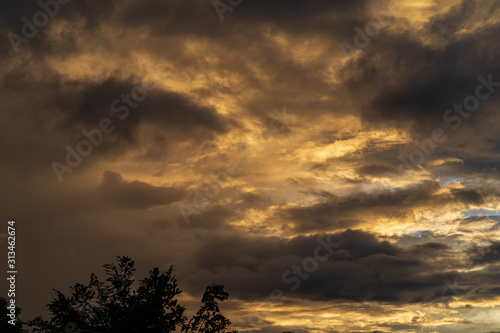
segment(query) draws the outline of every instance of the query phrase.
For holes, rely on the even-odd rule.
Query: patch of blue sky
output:
[[[467,182],[468,179],[467,178],[459,177],[440,177],[439,179],[439,183],[445,185],[447,185],[452,182],[458,182],[462,184],[462,183]]]
[[[473,209],[463,212],[462,214],[464,218],[471,217],[475,217],[496,216],[500,216],[500,211],[491,210],[487,209]]]
[[[415,232],[407,234],[408,236],[417,237],[423,237],[432,236],[433,234],[433,232],[432,231],[424,230],[420,230]]]

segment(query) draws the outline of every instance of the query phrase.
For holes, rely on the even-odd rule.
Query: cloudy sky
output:
[[[498,107],[500,103],[500,3],[495,0],[357,0],[306,1],[302,0],[172,0],[116,1],[66,0],[44,8],[34,1],[7,0],[0,3],[0,128],[1,221],[17,220],[18,303],[25,319],[48,314],[45,307],[54,295],[52,287],[65,291],[75,282],[88,282],[90,272],[102,273],[101,266],[120,254],[134,258],[140,278],[154,265],[166,270],[173,264],[185,301],[195,311],[204,288],[211,283],[224,284],[231,297],[223,310],[240,332],[440,332],[500,332],[500,143]]]

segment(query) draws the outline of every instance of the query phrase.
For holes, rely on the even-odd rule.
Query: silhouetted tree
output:
[[[212,333],[217,333],[226,332],[225,330],[231,323],[226,317],[221,314],[217,301],[218,300],[222,302],[228,299],[228,293],[224,291],[223,286],[213,284],[207,287],[202,299],[203,306],[184,328],[183,331],[187,333],[193,332]]]
[[[226,333],[225,329],[230,325],[230,321],[221,314],[216,300],[223,301],[227,300],[228,295],[220,285],[209,285],[202,299],[203,305],[196,315],[189,322],[184,314],[186,308],[178,303],[177,296],[182,292],[178,287],[176,278],[171,267],[165,272],[161,272],[157,267],[150,270],[148,276],[140,281],[136,289],[131,288],[134,282],[134,261],[127,257],[118,257],[118,264],[109,264],[103,265],[107,278],[105,283],[99,281],[95,274],[91,274],[89,285],[76,284],[71,289],[71,295],[67,297],[59,291],[54,289],[56,296],[48,306],[53,317],[48,322],[38,317],[28,323],[35,331],[42,333],[55,332],[84,333],[88,331],[108,333],[165,333],[174,332],[177,328],[187,332]]]

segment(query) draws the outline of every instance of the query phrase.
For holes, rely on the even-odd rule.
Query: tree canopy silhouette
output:
[[[51,316],[50,322],[38,317],[28,323],[34,332],[45,333],[59,332],[74,333],[98,332],[107,333],[164,333],[173,332],[177,329],[187,333],[197,332],[206,333],[227,333],[226,329],[230,326],[231,322],[220,311],[218,301],[222,302],[228,299],[228,295],[223,286],[214,284],[207,286],[202,299],[203,306],[189,321],[185,314],[185,307],[179,304],[177,297],[182,292],[178,287],[172,266],[166,272],[162,272],[156,267],[150,270],[147,277],[139,281],[137,288],[133,288],[134,278],[134,261],[128,257],[117,257],[117,263],[103,265],[107,278],[103,283],[92,272],[88,286],[77,283],[71,288],[71,295],[65,296],[62,292],[55,290],[56,296],[48,305]]]

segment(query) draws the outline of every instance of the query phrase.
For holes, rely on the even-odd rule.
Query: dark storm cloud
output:
[[[437,257],[447,258],[449,247],[440,243],[425,243],[407,248],[394,245],[385,241],[378,240],[374,235],[362,231],[348,230],[344,232],[327,235],[299,236],[287,240],[273,237],[251,239],[242,237],[222,238],[213,239],[205,243],[194,257],[197,271],[189,273],[190,288],[195,288],[196,284],[215,279],[220,279],[232,293],[241,298],[266,298],[273,289],[282,289],[289,297],[303,297],[315,300],[341,300],[399,302],[430,302],[440,298],[446,285],[444,281],[453,281],[457,276],[462,284],[472,286],[469,291],[462,291],[464,295],[470,292],[472,298],[486,293],[487,286],[495,283],[496,275],[481,271],[470,275],[458,273],[453,267],[453,260],[451,256],[446,267],[432,261]],[[332,243],[340,243],[339,247],[333,252],[325,262],[319,262],[317,270],[307,273],[302,270],[308,276],[302,280],[298,289],[293,293],[291,287],[293,274],[283,275],[295,264],[299,266],[304,258],[313,257],[313,253],[318,244],[317,237]]]
[[[493,188],[452,189],[449,194],[440,194],[436,192],[442,188],[438,182],[426,181],[426,182],[405,188],[393,190],[384,190],[377,193],[357,193],[343,198],[330,195],[321,194],[321,197],[328,199],[324,202],[310,206],[285,209],[280,215],[286,220],[292,220],[296,232],[306,232],[322,230],[328,230],[354,227],[370,216],[377,217],[384,216],[396,218],[411,213],[414,208],[425,207],[441,207],[448,204],[476,205],[484,203],[486,197],[497,198],[500,194]]]
[[[500,242],[493,242],[491,245],[480,247],[477,246],[472,249],[470,257],[473,264],[476,265],[488,264],[500,262]]]
[[[468,203],[476,204],[477,205],[482,204],[484,203],[484,199],[482,195],[478,190],[456,189],[452,189],[451,192],[455,198],[456,199],[461,202]]]
[[[426,43],[410,32],[398,34],[383,31],[377,37],[373,38],[360,59],[352,62],[344,68],[345,83],[352,95],[364,104],[363,118],[370,123],[390,122],[395,123],[405,121],[413,122],[417,130],[429,127],[443,126],[443,113],[455,103],[461,104],[467,95],[474,95],[476,86],[480,83],[477,78],[480,74],[485,78],[491,73],[495,81],[500,81],[500,62],[498,58],[499,52],[495,42],[500,30],[499,24],[482,27],[460,37],[456,34],[459,28],[469,28],[463,21],[474,12],[475,6],[466,1],[456,9],[434,19],[426,27],[426,38],[439,39],[436,43]],[[495,94],[485,103],[492,103],[498,101],[500,94]],[[383,88],[373,90],[374,86]],[[475,123],[469,118],[468,122]]]
[[[103,144],[93,150],[95,155],[117,156],[138,144],[137,135],[140,126],[144,125],[156,128],[153,142],[155,149],[149,149],[146,157],[158,160],[165,157],[165,147],[177,142],[205,142],[225,133],[233,126],[237,126],[236,122],[221,115],[212,107],[198,104],[185,95],[158,89],[148,90],[145,100],[137,102],[132,99],[133,107],[129,107],[123,97],[131,99],[131,94],[135,87],[140,87],[130,79],[109,78],[100,82],[88,82],[67,80],[37,60],[34,64],[27,63],[27,67],[14,67],[7,70],[0,83],[3,88],[0,95],[11,100],[4,114],[5,119],[10,119],[11,125],[3,131],[7,139],[0,144],[0,150],[10,157],[9,166],[16,165],[21,169],[34,169],[49,166],[54,161],[64,161],[66,154],[65,145],[74,147],[82,140],[88,140],[81,132],[97,129],[102,119],[109,118],[115,128],[112,133],[103,135]],[[37,145],[39,153],[35,154],[30,150],[16,148],[8,141],[16,141],[20,146]],[[24,128],[31,128],[29,137],[12,125],[12,122],[20,122]],[[40,75],[32,75],[33,66]],[[89,165],[87,159],[83,165]],[[2,122],[5,127],[8,122]],[[29,94],[30,98],[24,98]]]
[[[494,155],[489,158],[476,157],[474,158],[472,157],[464,158],[463,163],[463,171],[468,172],[470,175],[474,171],[485,171],[489,170],[496,177],[498,177],[498,170],[496,169],[498,165],[498,161]],[[499,149],[495,149],[495,153],[499,151]]]
[[[76,91],[73,97],[77,102],[67,108],[70,114],[61,124],[61,128],[75,128],[79,125],[92,126],[97,126],[102,118],[109,117],[117,127],[116,133],[122,138],[133,141],[136,130],[141,123],[153,124],[165,130],[165,134],[174,133],[176,135],[169,135],[169,139],[176,140],[205,140],[213,138],[217,133],[223,133],[227,131],[227,127],[230,122],[222,116],[212,107],[197,105],[186,96],[176,93],[161,90],[147,91],[144,101],[136,101],[131,98],[131,93],[135,87],[140,86],[129,80],[123,81],[112,77],[104,81],[89,86],[85,86],[80,89],[80,97]],[[126,98],[131,99],[131,105],[127,104]],[[196,135],[192,134],[196,131]]]
[[[433,242],[429,242],[427,243],[411,245],[407,250],[410,253],[418,254],[422,255],[427,254],[431,254],[437,251],[442,251],[450,248],[449,247],[449,246],[445,244]]]

